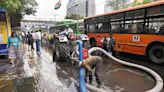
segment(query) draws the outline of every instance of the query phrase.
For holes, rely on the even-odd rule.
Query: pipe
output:
[[[102,89],[96,87],[86,83],[86,87],[91,91],[94,92],[109,92]],[[70,80],[75,83],[76,86],[79,86],[78,82],[74,79],[75,78],[70,77]]]
[[[85,80],[84,75],[85,77],[84,71],[85,73],[84,68],[81,67],[80,70],[80,92],[87,92],[87,89],[85,84]],[[77,43],[79,47],[79,58],[80,62],[78,63],[82,63],[83,61],[83,51],[82,53],[83,47],[83,42],[79,40],[78,39]]]
[[[104,50],[98,47],[94,47],[90,49],[89,50],[89,54],[90,54],[95,51],[101,51],[102,52],[107,56],[113,60],[121,64],[128,66],[133,67],[144,70],[145,71],[150,74],[155,78],[156,82],[156,83],[155,87],[145,92],[160,92],[162,90],[163,86],[163,81],[161,77],[154,71],[144,66],[139,65],[131,63],[118,59],[114,57]]]

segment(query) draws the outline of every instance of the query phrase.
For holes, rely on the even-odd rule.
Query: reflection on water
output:
[[[111,60],[106,58],[105,57],[104,62],[102,66],[107,66],[105,67],[101,67],[101,70],[104,72],[99,73],[102,75],[101,78],[103,80],[103,84],[108,88],[115,90],[118,92],[122,91],[125,92],[143,92],[152,88],[155,86],[155,80],[148,74],[147,73],[142,71],[138,69],[136,69],[132,67],[127,67],[123,65],[116,63],[118,62],[114,62]]]

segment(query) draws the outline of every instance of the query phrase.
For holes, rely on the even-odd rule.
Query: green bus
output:
[[[75,34],[79,34],[83,33],[84,29],[83,22],[83,20],[78,20],[64,19],[63,21],[57,22],[55,26],[51,27],[49,30],[50,33],[58,33],[62,31],[67,27],[65,26],[68,26],[73,30]]]

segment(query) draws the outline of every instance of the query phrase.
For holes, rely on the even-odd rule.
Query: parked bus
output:
[[[61,31],[65,29],[67,25],[71,28],[73,29],[74,33],[79,34],[83,32],[84,31],[83,20],[74,20],[66,19],[66,20],[59,22],[57,22],[55,26],[50,28],[50,33],[57,32],[57,34],[60,30]]]
[[[108,37],[111,35],[115,38],[115,45],[114,50],[117,52],[124,52],[132,54],[142,55],[147,56],[148,59],[155,63],[163,63],[164,61],[164,2],[163,0],[161,1],[155,2],[143,5],[116,11],[111,12],[104,14],[89,17],[84,20],[84,26],[89,37],[91,46],[96,46],[99,42],[99,38]]]
[[[11,30],[10,21],[6,11],[5,10],[0,8],[0,55],[7,55],[7,51],[8,53],[7,48],[8,38],[11,33]]]

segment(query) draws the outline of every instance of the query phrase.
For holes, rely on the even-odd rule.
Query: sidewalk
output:
[[[4,73],[0,73],[0,80],[1,78],[3,79],[0,83],[1,84],[5,84],[4,85],[1,89],[1,85],[0,86],[0,92],[13,92],[13,90],[16,90],[16,92],[68,92],[68,88],[67,85],[62,84],[62,83],[58,78],[56,70],[56,64],[52,62],[52,57],[49,53],[44,50],[42,50],[42,53],[40,57],[38,56],[37,55],[35,50],[30,50],[29,52],[26,48],[25,54],[23,58],[22,64],[18,63],[15,64],[15,67],[12,68],[10,64],[6,63],[4,63],[5,65],[6,66],[2,65],[6,69]],[[0,65],[0,69],[1,71],[1,67]],[[3,68],[2,69],[3,71]]]

